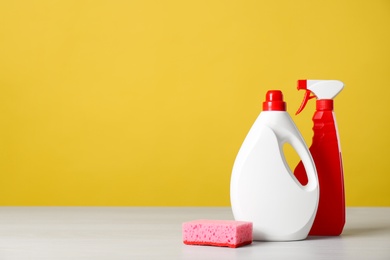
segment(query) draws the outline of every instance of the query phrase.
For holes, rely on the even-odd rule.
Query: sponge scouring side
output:
[[[182,226],[183,236],[183,240],[184,244],[191,245],[207,245],[214,246],[229,247],[234,248],[246,245],[252,243],[253,237],[252,239],[253,227],[252,222],[239,221],[225,220],[194,220],[196,221],[185,222]]]

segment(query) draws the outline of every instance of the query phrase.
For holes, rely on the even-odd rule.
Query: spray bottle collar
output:
[[[319,111],[333,111],[334,103],[335,102],[331,99],[324,99],[322,100],[317,100],[316,103],[316,110]]]

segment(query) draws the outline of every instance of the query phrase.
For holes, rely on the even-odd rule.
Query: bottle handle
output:
[[[318,186],[318,182],[317,173],[314,161],[309,150],[305,144],[303,140],[301,140],[295,136],[293,135],[288,135],[286,140],[295,150],[299,156],[302,162],[306,172],[308,178],[308,182],[304,187],[298,180],[297,182],[301,187],[308,191],[314,190]]]

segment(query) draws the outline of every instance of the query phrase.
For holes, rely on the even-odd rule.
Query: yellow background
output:
[[[390,206],[390,164],[388,159],[390,143],[389,101],[390,95],[390,0],[346,1],[341,0],[319,1],[300,0],[290,1],[183,1],[179,0],[157,1],[65,1],[1,1],[0,6],[0,205],[140,205],[163,206],[229,205],[229,187],[231,170],[237,151],[260,110],[267,89],[281,89],[288,104],[288,109],[307,142],[311,145],[313,100],[299,116],[293,116],[301,102],[304,93],[296,90],[296,79],[337,79],[345,82],[345,88],[335,100],[335,110],[340,133],[344,164],[347,206]],[[295,153],[287,152],[287,158],[293,158]]]

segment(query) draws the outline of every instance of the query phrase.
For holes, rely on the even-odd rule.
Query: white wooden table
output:
[[[229,248],[183,245],[181,237],[181,222],[203,218],[214,219],[232,219],[232,214],[230,208],[220,207],[205,207],[199,208],[173,207],[99,207],[0,207],[0,259],[103,259],[161,259],[194,259],[198,260],[209,259],[257,259],[328,259],[390,259],[390,208],[347,208],[347,221],[342,237],[310,237],[304,241],[288,242],[255,242],[251,245],[235,249]]]

